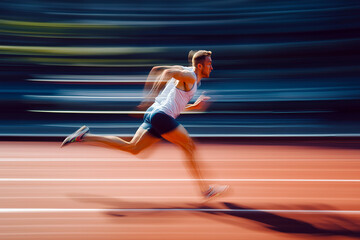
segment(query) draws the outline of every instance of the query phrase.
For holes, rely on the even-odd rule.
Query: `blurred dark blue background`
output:
[[[8,0],[0,2],[0,59],[1,103],[0,136],[65,136],[83,124],[89,125],[94,133],[115,134],[122,136],[131,136],[142,122],[133,111],[142,99],[144,80],[153,65],[187,64],[187,52],[193,49],[204,49],[213,51],[214,70],[210,79],[204,79],[201,87],[212,99],[213,103],[206,113],[182,115],[179,120],[189,131],[192,136],[360,136],[360,66],[360,2],[353,0],[344,1],[328,0],[310,1],[306,0],[278,1],[253,0],[235,1],[136,1],[89,1]]]

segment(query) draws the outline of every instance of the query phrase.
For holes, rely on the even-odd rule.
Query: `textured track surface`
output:
[[[203,202],[194,181],[187,171],[180,151],[170,144],[163,143],[139,156],[134,156],[118,151],[79,144],[74,144],[60,150],[58,142],[0,142],[0,239],[38,240],[49,239],[197,239],[352,239],[360,238],[360,150],[352,148],[341,148],[337,146],[269,144],[228,144],[199,143],[197,148],[201,167],[206,178],[212,183],[229,184],[231,188],[224,196],[209,202]]]

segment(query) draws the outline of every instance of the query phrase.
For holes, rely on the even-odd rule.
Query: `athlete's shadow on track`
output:
[[[234,211],[218,212],[214,211],[205,212],[205,213],[219,216],[222,215],[232,216],[237,218],[246,219],[262,224],[262,226],[268,229],[279,232],[293,234],[306,234],[328,236],[337,236],[360,237],[360,225],[353,222],[345,217],[330,215],[324,216],[327,221],[326,227],[318,227],[308,222],[293,218],[281,216],[276,214],[247,207],[227,202],[223,202],[222,204],[227,207],[225,209],[235,210]],[[219,221],[226,221],[231,224],[239,225],[240,224],[233,221],[231,223],[229,219],[225,220]],[[201,206],[201,208],[207,208],[212,209],[211,207]]]
[[[321,214],[323,220],[322,227],[317,226],[310,221],[306,221],[294,218],[293,213],[291,217],[280,216],[274,213],[263,211],[229,202],[224,202],[216,204],[179,204],[175,205],[163,203],[139,202],[130,202],[115,198],[102,198],[98,196],[86,197],[82,198],[77,195],[76,200],[84,202],[100,203],[113,207],[105,214],[109,216],[121,218],[168,213],[169,212],[184,212],[196,214],[202,217],[206,217],[216,221],[241,227],[246,227],[243,222],[239,222],[240,219],[250,220],[254,223],[260,224],[260,227],[283,233],[294,234],[304,234],[324,236],[335,236],[360,237],[360,224],[350,219],[340,215],[328,214],[329,215]],[[140,211],[145,208],[148,211]],[[127,211],[120,211],[124,209]],[[309,219],[315,219],[313,217]],[[220,209],[220,211],[215,210]]]

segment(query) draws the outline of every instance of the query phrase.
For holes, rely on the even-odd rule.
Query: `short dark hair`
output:
[[[212,52],[210,51],[204,50],[201,50],[197,51],[194,55],[192,59],[192,63],[194,67],[198,66],[196,65],[200,63],[202,64],[207,56],[211,56],[212,54]]]

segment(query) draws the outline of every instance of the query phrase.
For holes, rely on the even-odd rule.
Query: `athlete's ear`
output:
[[[203,66],[200,62],[198,65],[198,68],[201,70]]]

